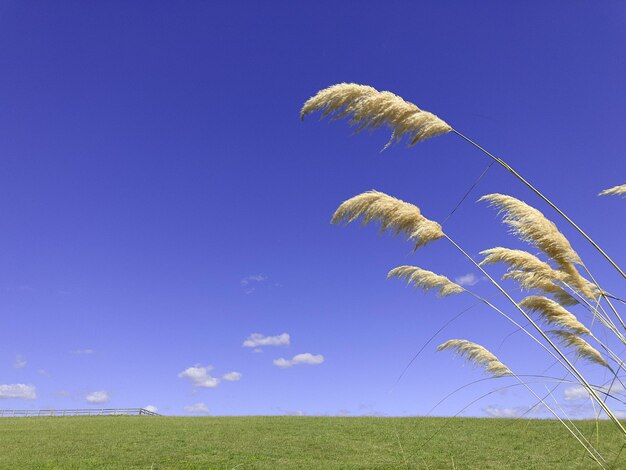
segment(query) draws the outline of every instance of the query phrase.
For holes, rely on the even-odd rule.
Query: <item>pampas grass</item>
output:
[[[522,290],[530,291],[531,290],[538,290],[544,293],[552,295],[561,305],[568,306],[576,305],[580,302],[564,289],[542,274],[538,274],[532,271],[513,270],[508,272],[503,275],[502,279],[509,279],[517,282]]]
[[[409,146],[430,137],[453,132],[507,170],[551,207],[570,224],[597,249],[600,254],[626,279],[626,274],[598,244],[555,204],[501,158],[495,156],[484,148],[433,114],[422,110],[415,105],[390,92],[380,92],[373,87],[351,83],[341,83],[322,90],[305,102],[300,114],[301,119],[313,112],[322,111],[322,117],[332,115],[334,120],[350,116],[350,123],[357,126],[355,133],[367,128],[376,129],[385,124],[393,130],[392,135],[385,148],[396,140],[400,140],[404,135],[409,134]]]
[[[465,292],[464,288],[451,281],[446,277],[418,267],[405,265],[394,268],[387,275],[388,279],[394,277],[407,280],[408,284],[412,285],[416,288],[421,288],[425,291],[437,288],[439,297],[445,297],[454,294]]]
[[[381,233],[390,230],[396,235],[402,233],[410,240],[415,241],[415,248],[422,246],[443,236],[442,228],[439,224],[424,217],[417,206],[377,191],[372,190],[358,195],[343,202],[335,212],[330,222],[334,224],[343,222],[350,223],[362,217],[363,223],[367,224],[373,221],[381,222]]]
[[[451,132],[451,127],[432,113],[422,110],[415,105],[388,91],[379,91],[372,87],[351,83],[341,83],[322,90],[305,102],[300,114],[301,119],[310,114],[317,111],[322,111],[322,117],[329,115],[334,119],[349,118],[349,123],[356,127],[355,132],[359,132],[366,129],[376,129],[384,125],[392,129],[392,134],[386,147],[390,145],[394,140],[399,141],[407,134],[410,146],[428,138]]]
[[[580,290],[587,298],[594,299],[598,297],[599,293],[591,284],[582,277],[574,265],[577,264],[582,265],[581,259],[571,246],[568,240],[558,229],[555,224],[546,218],[540,211],[521,201],[511,196],[496,193],[483,196],[478,201],[487,201],[489,205],[498,208],[500,213],[504,214],[503,222],[509,226],[512,232],[519,236],[524,241],[536,246],[556,262],[559,267],[566,275],[565,280]]]
[[[561,330],[550,330],[548,333],[558,338],[559,341],[566,346],[573,348],[577,356],[586,359],[591,362],[601,365],[608,368],[608,364],[599,352],[577,334],[569,331]]]
[[[546,323],[552,324],[570,330],[575,333],[579,334],[591,334],[591,332],[571,313],[558,303],[548,298],[541,296],[528,296],[519,303],[520,306],[532,312],[537,312]]]
[[[598,194],[599,196],[610,195],[621,195],[622,197],[626,197],[626,184],[615,186],[614,187],[604,190]]]
[[[564,273],[554,270],[549,264],[542,261],[532,254],[522,250],[502,248],[501,247],[484,250],[479,253],[485,257],[480,265],[502,263],[506,265],[509,270],[518,270],[532,272],[539,276],[551,281],[560,281],[565,277]]]
[[[624,361],[610,349],[610,343],[598,339],[587,326],[564,307],[579,304],[589,310],[605,329],[604,333],[611,333],[625,345],[626,339],[605,310],[604,304],[608,305],[624,327],[621,317],[569,241],[542,212],[520,200],[504,194],[489,194],[479,199],[497,208],[511,231],[523,241],[537,248],[548,257],[545,261],[526,251],[497,247],[482,251],[483,260],[479,263],[442,229],[440,224],[425,217],[417,206],[377,191],[368,191],[343,202],[332,217],[332,223],[350,223],[360,218],[366,224],[379,221],[381,231],[403,236],[415,243],[415,248],[441,238],[448,240],[499,292],[528,323],[528,328],[486,299],[452,282],[448,278],[414,266],[403,265],[391,270],[387,276],[406,280],[408,284],[426,291],[435,290],[442,297],[466,291],[515,325],[543,349],[579,383],[626,437],[626,431],[607,402],[601,399],[594,386],[575,364],[574,356],[608,368],[621,383],[618,373],[624,368]],[[479,149],[515,176],[563,217],[604,256],[609,263],[626,279],[626,273],[577,225],[553,203],[502,159],[493,155],[437,117],[389,92],[381,92],[369,86],[343,83],[322,90],[306,102],[301,112],[301,118],[318,111],[334,119],[346,118],[356,128],[355,132],[387,126],[393,130],[389,144],[408,136],[410,146],[429,137],[453,132]],[[603,469],[602,458],[574,425],[570,426],[541,399],[531,387],[482,346],[466,340],[451,340],[439,346],[438,350],[452,350],[496,376],[513,375],[558,418]],[[502,278],[515,281],[522,290],[537,291],[553,298],[540,295],[530,295],[518,302],[482,266],[504,263],[506,271]],[[600,353],[580,336],[588,334],[619,367],[616,373]],[[626,195],[626,184],[602,191],[600,195]],[[544,325],[554,325],[557,329],[544,332]],[[577,267],[584,271],[590,280],[582,276]],[[535,321],[532,316],[534,312],[542,321]]]
[[[495,377],[499,377],[507,375],[512,375],[512,372],[489,351],[481,345],[462,339],[451,339],[437,347],[437,351],[448,350],[452,350],[458,355],[464,358],[478,366],[483,367],[487,373]]]

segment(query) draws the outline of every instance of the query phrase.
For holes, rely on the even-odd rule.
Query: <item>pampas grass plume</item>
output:
[[[424,217],[418,207],[414,205],[393,197],[381,192],[372,190],[358,195],[342,203],[332,216],[331,223],[352,222],[362,216],[363,223],[367,224],[373,221],[379,221],[381,225],[381,231],[393,230],[396,235],[402,233],[409,239],[416,243],[415,248],[422,246],[443,236],[443,231],[439,224]]]
[[[528,296],[519,303],[520,306],[530,311],[538,313],[545,322],[565,328],[577,334],[590,334],[590,332],[574,315],[564,308],[558,303],[548,298],[541,296]]]
[[[387,275],[387,279],[394,277],[401,279],[406,279],[409,285],[413,284],[415,288],[421,288],[425,291],[436,288],[438,291],[438,296],[443,297],[464,292],[464,288],[451,281],[446,277],[427,270],[422,269],[418,267],[405,265],[394,268]]]
[[[620,185],[604,190],[598,194],[599,196],[610,195],[621,195],[622,197],[626,197],[626,184],[622,184],[624,185]]]
[[[349,123],[356,127],[355,133],[367,129],[376,129],[384,125],[392,129],[392,135],[386,147],[390,145],[394,140],[399,141],[403,136],[407,135],[409,139],[409,147],[428,138],[451,132],[452,128],[434,114],[422,110],[415,105],[388,91],[379,91],[372,87],[351,83],[341,83],[329,87],[320,91],[305,103],[300,114],[301,119],[310,114],[317,111],[322,111],[322,117],[329,115],[334,119],[349,117]]]
[[[569,331],[561,330],[551,330],[546,333],[548,333],[558,337],[562,344],[573,348],[579,357],[584,358],[594,363],[608,367],[608,364],[599,352],[583,339],[576,334]]]
[[[437,347],[437,351],[449,349],[455,351],[456,354],[479,366],[484,367],[486,372],[496,377],[499,377],[512,374],[509,368],[499,361],[495,355],[482,346],[464,339],[451,339]]]
[[[558,229],[555,224],[546,218],[541,212],[522,201],[510,196],[495,193],[486,195],[480,198],[479,201],[487,201],[489,205],[497,207],[500,213],[504,214],[503,221],[516,234],[523,240],[536,246],[556,262],[559,267],[566,275],[567,282],[575,287],[588,298],[595,299],[600,293],[592,285],[581,276],[574,264],[582,264],[581,259],[571,246],[568,240]]]

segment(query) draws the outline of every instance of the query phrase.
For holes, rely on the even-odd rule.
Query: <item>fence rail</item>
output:
[[[0,409],[0,417],[38,417],[61,416],[108,416],[117,415],[160,416],[159,414],[143,408],[124,408],[116,409],[95,408],[91,409],[77,409],[61,410],[57,409],[39,410],[18,410],[14,409],[8,410],[4,410]]]

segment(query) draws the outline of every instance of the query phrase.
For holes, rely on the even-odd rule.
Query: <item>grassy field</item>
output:
[[[492,419],[280,417],[158,417],[112,416],[98,417],[0,418],[0,469],[76,469],[81,468],[116,469],[277,469],[355,469],[359,468],[400,469],[575,469],[596,468],[559,423],[553,421]],[[600,422],[599,448],[612,464],[610,468],[626,470],[626,451],[617,459],[621,441],[610,422]],[[576,422],[596,444],[595,422]]]

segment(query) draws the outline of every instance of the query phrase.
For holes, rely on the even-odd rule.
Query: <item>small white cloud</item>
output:
[[[264,351],[260,348],[256,348],[251,352],[256,353],[261,353]]]
[[[70,354],[79,355],[90,355],[95,353],[96,352],[92,349],[86,348],[88,349],[80,349],[72,350],[71,349]]]
[[[22,399],[33,400],[37,398],[36,392],[36,388],[32,385],[20,384],[4,384],[0,386],[0,399]]]
[[[213,368],[211,365],[204,367],[197,365],[196,366],[190,367],[186,369],[182,372],[178,374],[178,378],[188,379],[192,382],[194,386],[198,387],[209,388],[214,388],[219,385],[220,379],[211,376],[209,373]]]
[[[17,354],[15,359],[13,367],[17,369],[20,369],[26,367],[27,363],[27,362],[24,357],[20,354]]]
[[[184,406],[184,410],[191,413],[208,413],[209,411],[208,406],[204,403],[200,402],[195,404]]]
[[[246,278],[241,279],[240,284],[246,294],[250,294],[254,292],[259,284],[264,283],[268,279],[266,276],[259,274],[255,275],[244,277]]]
[[[507,407],[488,406],[484,410],[489,416],[497,418],[513,418],[521,416],[527,409],[523,407]]]
[[[583,386],[573,386],[565,389],[564,392],[564,399],[568,401],[572,401],[590,397],[587,391]]]
[[[472,286],[478,283],[480,280],[476,275],[472,273],[469,273],[455,278],[454,282],[462,286]]]
[[[36,372],[40,375],[44,377],[50,377],[50,374],[44,369],[40,369]]]
[[[290,335],[286,333],[274,336],[266,336],[260,333],[252,333],[243,343],[243,347],[257,348],[261,346],[273,346],[290,345]]]
[[[98,391],[92,392],[86,395],[85,400],[92,404],[99,404],[108,403],[110,400],[109,392],[102,390]]]
[[[156,406],[152,405],[147,405],[142,408],[153,413],[158,413],[158,409]]]
[[[520,417],[526,415],[531,415],[536,416],[544,414],[548,409],[541,403],[537,403],[532,406],[518,406],[508,407],[488,406],[482,410],[491,417],[502,418],[509,418]]]
[[[302,364],[316,365],[324,362],[324,356],[320,354],[314,355],[310,353],[302,353],[294,356],[290,360],[282,358],[277,359],[273,361],[274,365],[283,368],[287,368],[295,365]]]
[[[222,378],[227,381],[238,381],[241,379],[242,375],[241,373],[233,371],[234,372],[229,372],[223,375]]]

